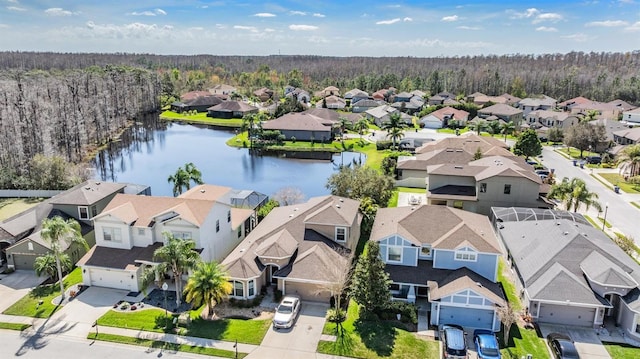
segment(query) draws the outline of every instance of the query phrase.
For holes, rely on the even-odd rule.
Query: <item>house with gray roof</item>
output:
[[[351,111],[354,113],[359,113],[366,112],[367,110],[375,108],[380,106],[384,104],[384,101],[379,100],[367,99],[361,99],[357,101],[352,101],[351,107]]]
[[[509,261],[516,275],[516,284],[520,297],[532,318],[537,322],[581,326],[595,328],[603,324],[605,320],[612,320],[630,337],[640,340],[640,266],[601,231],[590,225],[584,217],[576,213],[567,215],[565,211],[538,210],[519,208],[492,208],[492,217],[498,236],[504,244]]]
[[[614,141],[618,144],[623,145],[632,145],[640,143],[640,127],[635,127],[631,128],[620,130],[613,132]]]
[[[500,321],[497,314],[497,307],[505,306],[505,298],[497,282],[498,260],[502,253],[489,219],[485,216],[448,207],[422,205],[417,207],[382,208],[378,210],[372,229],[370,240],[380,244],[380,254],[392,281],[391,287],[393,299],[411,302],[422,299],[429,303],[430,325],[455,324],[498,331],[500,327]]]
[[[353,104],[361,100],[366,99],[364,100],[369,99],[369,95],[368,93],[357,88],[355,88],[345,93],[344,96],[345,100],[349,101],[349,104]]]
[[[493,120],[489,117],[495,116],[496,118],[506,122],[511,122],[518,126],[520,125],[523,119],[523,111],[521,110],[506,104],[494,104],[494,105],[478,110],[478,117],[484,119],[488,121]]]
[[[545,95],[540,95],[538,96],[530,97],[523,99],[518,102],[518,107],[523,111],[525,116],[531,111],[540,110],[553,110],[557,105],[557,100]]]
[[[241,101],[225,101],[217,105],[207,108],[207,116],[210,117],[227,119],[234,118],[241,118],[248,114],[254,113],[258,113],[258,108]]]
[[[260,223],[222,262],[231,280],[233,287],[232,297],[238,299],[251,299],[260,293],[260,287],[273,285],[284,294],[297,294],[304,300],[328,302],[332,294],[327,288],[351,267],[352,252],[356,247],[360,234],[360,225],[362,217],[359,211],[359,201],[335,196],[312,197],[304,203],[274,208]]]
[[[627,122],[630,123],[635,124],[640,123],[640,108],[636,108],[623,112],[623,116],[622,120]]]
[[[339,130],[335,125],[338,122],[317,116],[311,113],[301,112],[291,112],[272,120],[264,122],[261,127],[265,130],[278,130],[287,140],[294,139],[304,141],[329,141],[333,139]]]

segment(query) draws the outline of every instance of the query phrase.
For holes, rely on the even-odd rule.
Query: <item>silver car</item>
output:
[[[276,310],[273,321],[273,325],[274,329],[283,328],[291,328],[295,322],[301,306],[300,298],[296,296],[290,295],[286,295],[281,301]]]

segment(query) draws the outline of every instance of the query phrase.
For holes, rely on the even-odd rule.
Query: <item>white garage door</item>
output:
[[[538,319],[539,322],[550,323],[579,326],[592,327],[593,325],[596,309],[594,308],[589,308],[570,306],[563,306],[548,304],[541,304]]]
[[[493,310],[476,309],[472,309],[456,307],[452,307],[440,305],[440,309],[439,324],[456,324],[460,326],[487,329],[492,329],[493,319]]]
[[[322,288],[315,284],[305,283],[301,283],[289,281],[285,281],[285,294],[295,294],[301,297],[304,301],[327,302],[330,300],[330,293]]]
[[[130,273],[119,271],[112,271],[100,269],[93,268],[88,270],[90,271],[91,286],[95,286],[111,288],[117,289],[132,290],[131,285],[132,281],[130,277]]]

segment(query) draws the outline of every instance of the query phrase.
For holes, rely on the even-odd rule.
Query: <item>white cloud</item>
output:
[[[157,9],[144,11],[140,12],[134,12],[128,13],[128,15],[137,16],[152,16],[163,15],[167,15],[166,11],[158,8]]]
[[[409,17],[406,17],[402,20],[405,22],[412,22],[413,20],[413,19]]]
[[[15,6],[8,6],[7,9],[11,11],[14,11],[23,12],[27,10],[26,8],[23,8]]]
[[[324,18],[325,16],[325,15],[320,13],[315,13],[312,15],[313,17]]]
[[[274,32],[277,30],[270,28],[266,28],[265,27],[264,32]]]
[[[9,28],[9,25],[1,23],[0,24],[0,28]]]
[[[597,21],[586,23],[585,26],[590,27],[618,27],[627,26],[630,24],[626,21],[618,20],[608,20],[604,21]]]
[[[272,17],[276,17],[276,15],[271,13],[257,13],[251,16],[257,17],[261,17],[265,18]]]
[[[542,26],[537,28],[534,30],[541,32],[556,32],[559,30],[555,29],[557,28],[551,27]]]
[[[506,11],[511,14],[511,18],[513,19],[517,19],[530,18],[540,13],[539,9],[534,8],[530,8],[523,12],[518,12],[511,10]]]
[[[258,32],[257,28],[252,26],[246,26],[238,25],[234,25],[233,28],[239,30],[243,30],[253,32]]]
[[[155,12],[160,15],[167,15],[166,11],[165,11],[162,9],[157,8],[156,10],[155,8]]]
[[[329,40],[324,37],[318,36],[310,36],[308,40],[309,42],[317,44],[324,44],[329,43]]]
[[[555,13],[540,13],[542,14],[538,14],[532,22],[534,24],[535,24],[547,21],[552,22],[557,22],[563,19],[563,16],[559,14]]]
[[[562,38],[575,41],[578,42],[585,42],[590,38],[585,34],[581,33],[577,33],[575,34],[568,35],[564,36],[561,36]]]
[[[226,25],[222,24],[215,24],[215,27],[219,29],[226,29],[227,27]]]
[[[306,12],[300,11],[290,11],[289,14],[292,15],[306,16],[307,14]]]
[[[289,25],[289,29],[295,31],[313,31],[318,29],[318,27],[317,26],[309,25],[295,24],[291,24],[293,25]]]
[[[193,27],[187,28],[191,31],[202,31],[205,29],[202,27],[196,26],[198,27]]]
[[[459,19],[458,15],[453,15],[451,16],[446,16],[441,19],[441,21],[448,22],[454,22],[458,20]]]
[[[640,21],[639,21],[625,28],[625,31],[633,32],[640,31]]]
[[[397,18],[389,20],[384,20],[376,22],[376,25],[388,25],[396,23],[401,21],[401,19],[400,18]]]
[[[49,8],[43,11],[48,15],[51,16],[67,16],[76,15],[80,14],[78,12],[74,12],[60,8]]]
[[[466,30],[471,30],[475,31],[483,29],[480,27],[463,26],[458,26],[457,29]]]
[[[120,39],[125,38],[146,38],[153,37],[160,38],[171,35],[173,27],[168,25],[160,26],[155,24],[133,23],[123,25],[105,24],[97,24],[92,21],[88,21],[84,30],[80,35],[94,37]],[[78,30],[76,29],[68,29],[73,32]]]

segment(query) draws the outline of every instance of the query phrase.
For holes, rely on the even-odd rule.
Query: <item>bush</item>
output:
[[[340,323],[345,321],[346,319],[346,312],[340,308],[336,309],[337,308],[333,308],[328,310],[327,318],[329,322],[336,323]]]
[[[385,140],[381,141],[377,141],[376,144],[376,149],[379,150],[384,150],[389,149],[393,146],[393,142],[388,140]]]
[[[261,294],[259,295],[258,295],[252,299],[243,300],[239,300],[235,298],[231,298],[229,299],[229,303],[232,307],[241,308],[252,308],[256,307],[260,305],[264,297],[265,296]]]
[[[361,310],[359,319],[363,321],[378,321],[380,320],[379,316],[375,313],[364,310]]]
[[[274,293],[274,301],[277,303],[279,303],[281,300],[283,296],[283,294],[281,290],[275,290]]]
[[[406,323],[417,324],[418,320],[417,312],[417,308],[415,304],[398,301],[392,301],[389,305],[388,309],[381,313],[381,318],[384,320],[397,320],[397,314],[401,314],[400,322]]]

